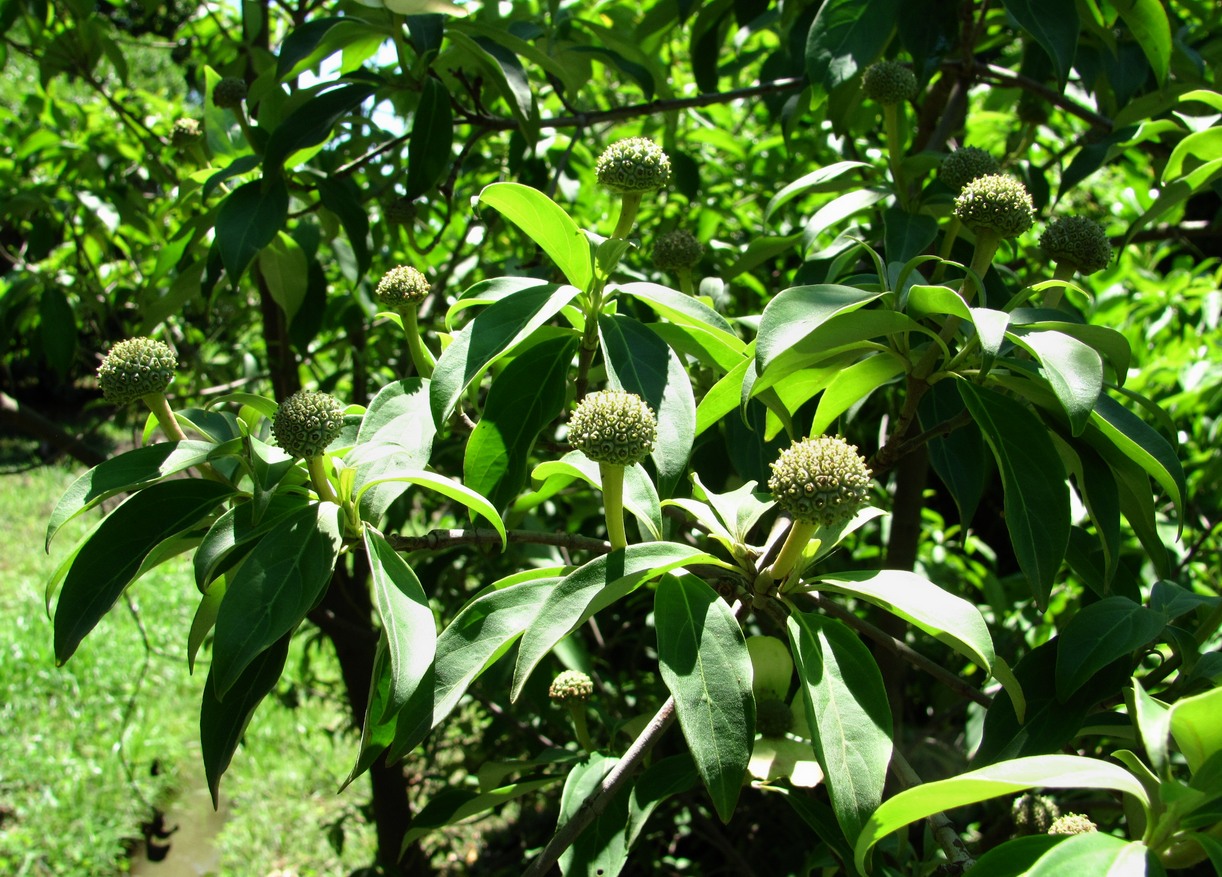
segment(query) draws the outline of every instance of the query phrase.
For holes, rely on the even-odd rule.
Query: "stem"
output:
[[[584,703],[569,703],[568,708],[573,722],[576,739],[580,746],[588,753],[592,754],[595,750],[588,729],[586,710]]]
[[[612,238],[621,239],[626,239],[633,226],[642,198],[643,193],[637,192],[623,194],[621,198],[620,213],[615,229],[612,234]]]
[[[1001,236],[991,230],[981,230],[977,235],[969,272],[963,279],[960,289],[960,295],[966,303],[971,303],[977,291],[974,276],[979,276],[982,286],[984,277],[991,265],[1001,240]]]
[[[940,260],[931,277],[931,283],[937,284],[945,273],[946,263],[950,258],[954,243],[957,239],[962,229],[962,224],[958,217],[952,215],[946,229],[938,255]]]
[[[613,550],[625,548],[627,544],[623,512],[623,488],[624,466],[616,464],[599,462],[599,466],[605,510],[605,516],[608,538]]]
[[[800,558],[803,551],[817,530],[819,525],[794,521],[787,537],[779,553],[767,573],[773,581],[782,582],[790,573]]]
[[[171,439],[175,441],[185,441],[187,438],[171,409],[163,392],[149,393],[141,399],[154,415],[164,433]]]
[[[694,287],[691,268],[681,268],[676,272],[680,287],[680,291],[689,296],[694,296]]]
[[[1064,287],[1055,287],[1046,292],[1042,305],[1047,308],[1058,308],[1064,295]],[[1074,267],[1066,262],[1061,262],[1056,265],[1053,278],[1055,280],[1068,282],[1072,280],[1075,273]]]
[[[339,505],[339,500],[331,485],[325,469],[324,455],[318,455],[307,459],[307,466],[313,486],[321,499]]]
[[[884,104],[883,113],[885,134],[888,152],[888,162],[896,192],[899,207],[906,212],[908,207],[908,193],[904,184],[901,165],[902,155],[902,147],[899,128],[899,104]]]
[[[417,309],[414,304],[401,309],[400,313],[403,320],[403,326],[410,355],[418,375],[423,378],[432,378],[435,360],[431,353],[424,345],[419,332],[417,318]]]
[[[943,812],[936,812],[927,818],[934,837],[953,865],[959,869],[954,873],[961,873],[971,868],[976,862],[968,852],[954,825]],[[892,750],[891,772],[907,787],[919,786],[923,782],[897,748]]]

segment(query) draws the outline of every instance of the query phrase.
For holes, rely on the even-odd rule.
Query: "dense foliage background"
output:
[[[79,513],[111,529],[47,576],[61,664],[121,594],[155,602],[146,570],[187,551],[194,562],[165,583],[190,605],[156,634],[193,657],[203,704],[202,760],[214,796],[243,731],[264,721],[266,693],[309,690],[351,726],[352,795],[367,794],[384,873],[519,873],[598,786],[635,738],[653,746],[645,767],[561,863],[567,873],[624,868],[626,873],[794,873],[863,867],[871,846],[874,873],[924,873],[999,849],[988,873],[1042,873],[1138,858],[1149,871],[1222,859],[1217,713],[1219,594],[1222,188],[1222,41],[1217,4],[1150,0],[868,0],[454,4],[436,0],[220,4],[7,2],[1,7],[0,388],[6,426],[95,468],[53,511],[47,539]],[[765,493],[772,461],[797,438],[844,434],[874,469],[873,506],[841,534],[824,532],[815,566],[787,582],[767,575],[787,526]],[[602,474],[569,446],[565,422],[579,396],[606,386],[638,392],[659,413],[659,450],[627,483],[629,545],[607,554]],[[190,438],[170,453],[143,408],[116,409],[101,398],[94,372],[113,343],[137,335],[167,342],[180,364],[169,394]],[[948,153],[983,148],[1031,193],[1036,224],[982,257],[984,233],[953,218],[956,192],[937,172]],[[645,196],[628,234],[615,234],[621,200],[595,183],[595,163],[608,145],[636,135],[654,139],[670,157],[669,185]],[[269,430],[279,404],[301,388],[331,393],[347,407],[345,432],[309,470],[279,452]],[[1043,786],[1100,826],[1097,835],[1013,843],[1012,797]],[[1103,270],[1073,274],[1040,247],[1040,233],[1060,215],[1095,219],[1116,248]],[[30,864],[29,787],[4,777],[3,856]],[[551,677],[569,667],[595,678],[587,737],[546,696]],[[378,280],[398,264],[419,268],[432,288],[411,317],[376,300]],[[915,76],[916,90],[885,105],[862,91],[863,69],[893,59]],[[691,275],[653,263],[655,239],[681,228],[704,244]],[[795,703],[789,736],[756,736],[756,706],[769,698]],[[294,555],[300,606],[285,609],[288,574],[252,575]],[[235,595],[277,621],[238,626]],[[848,714],[838,762],[826,717]],[[713,682],[692,688],[684,662],[710,666]],[[4,715],[24,735],[54,717]],[[412,318],[437,368],[411,354]],[[759,653],[778,647],[798,668],[780,671]],[[982,771],[988,794],[967,794],[966,772]],[[159,450],[138,457],[118,424]],[[328,814],[335,849],[350,815]],[[498,807],[477,829],[448,827]]]

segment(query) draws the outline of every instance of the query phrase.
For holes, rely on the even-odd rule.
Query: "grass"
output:
[[[204,783],[198,743],[199,696],[206,673],[206,650],[193,677],[186,671],[185,640],[198,599],[186,557],[175,559],[136,582],[63,668],[54,666],[51,623],[44,608],[43,582],[89,525],[91,515],[82,516],[57,536],[49,558],[43,550],[44,523],[57,498],[80,472],[51,466],[11,473],[12,445],[0,465],[0,507],[9,510],[5,539],[9,550],[0,552],[0,824],[0,874],[93,877],[126,873],[153,806],[165,807],[179,794]],[[336,791],[357,753],[357,736],[346,727],[338,699],[338,672],[333,655],[323,646],[310,647],[308,660],[299,634],[284,679],[255,715],[221,787],[228,814],[214,842],[219,854],[218,877],[264,875],[278,870],[298,876],[345,873],[372,861],[374,838],[361,812],[369,795],[359,782],[337,797]]]

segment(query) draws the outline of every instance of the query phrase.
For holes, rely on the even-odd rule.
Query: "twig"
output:
[[[437,529],[421,536],[388,535],[387,540],[396,551],[439,550],[460,545],[501,546],[501,537],[497,531],[486,528],[466,529]],[[590,552],[596,554],[606,554],[611,550],[608,542],[596,538],[566,533],[511,530],[507,532],[507,541],[512,544],[535,544],[550,545]]]
[[[931,815],[927,818],[935,839],[948,857],[952,866],[956,867],[959,873],[965,872],[973,866],[975,862],[959,835],[954,825],[944,813],[939,811]],[[898,749],[893,749],[890,767],[892,774],[906,787],[921,785],[922,781]]]
[[[999,84],[1021,88],[1038,95],[1050,103],[1082,119],[1094,127],[1110,132],[1114,126],[1113,120],[1091,110],[1068,97],[1029,77],[995,65],[977,62],[973,66],[978,72],[979,78],[990,79]],[[955,68],[960,66],[958,62],[948,62],[948,66]]]

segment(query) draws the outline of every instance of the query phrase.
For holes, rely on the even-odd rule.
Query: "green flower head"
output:
[[[1097,831],[1097,827],[1090,818],[1085,815],[1076,813],[1068,813],[1056,818],[1046,832],[1050,835],[1072,835],[1089,833]]]
[[[177,363],[176,356],[169,346],[162,342],[143,337],[139,337],[116,343],[103,360],[97,371],[98,382],[106,401],[118,406],[126,405],[150,394],[163,393],[172,381]]]
[[[1000,163],[987,151],[977,147],[964,147],[954,151],[943,160],[938,172],[938,178],[955,193],[959,193],[967,184],[982,176],[1000,173]]]
[[[588,675],[580,671],[568,670],[560,673],[549,686],[549,698],[554,702],[564,705],[588,701],[594,690],[593,682]]]
[[[604,390],[588,394],[573,412],[569,424],[569,441],[594,462],[625,466],[631,466],[647,457],[653,449],[657,435],[657,422],[653,411],[640,396],[626,391]]]
[[[1024,835],[1046,833],[1055,820],[1060,817],[1060,809],[1051,798],[1026,791],[1021,797],[1014,800],[1012,807],[1012,816],[1019,834]]]
[[[1104,230],[1096,221],[1083,216],[1068,216],[1055,219],[1047,228],[1040,239],[1040,245],[1050,259],[1059,264],[1067,264],[1082,275],[1092,274],[1106,267],[1112,257],[1112,247]]]
[[[199,121],[191,118],[180,118],[173,123],[171,134],[171,144],[177,148],[182,148],[201,139],[203,135],[202,127]]]
[[[614,192],[621,194],[641,193],[659,190],[668,184],[671,176],[671,165],[668,156],[655,142],[647,138],[631,138],[616,142],[607,148],[597,160],[595,170],[598,183]]]
[[[1022,182],[1012,177],[999,174],[990,174],[975,179],[965,185],[955,201],[954,212],[963,224],[974,232],[990,231],[1003,238],[1014,238],[1028,230],[1034,222],[1034,206],[1030,196]]]
[[[653,246],[653,264],[660,270],[690,269],[700,261],[704,248],[697,238],[685,230],[676,230],[656,237]]]
[[[406,266],[398,266],[385,273],[375,289],[375,298],[382,306],[394,308],[417,304],[426,297],[430,289],[430,285],[422,273],[414,267]]]
[[[213,101],[214,105],[221,108],[234,109],[240,106],[247,96],[247,84],[243,79],[235,77],[228,77],[220,80],[215,87],[213,93]]]
[[[822,435],[815,438],[806,438],[785,450],[773,464],[769,487],[778,504],[797,522],[828,527],[838,526],[851,520],[866,503],[869,492],[871,472],[855,446],[837,436]]]
[[[866,68],[862,77],[862,89],[866,97],[880,104],[887,105],[901,103],[914,97],[917,91],[917,81],[913,72],[903,64],[895,61],[881,61]]]
[[[334,397],[325,393],[303,390],[292,395],[280,405],[273,420],[272,431],[277,442],[284,451],[295,458],[311,458],[321,455],[329,444],[339,435],[343,425],[344,406]]]

